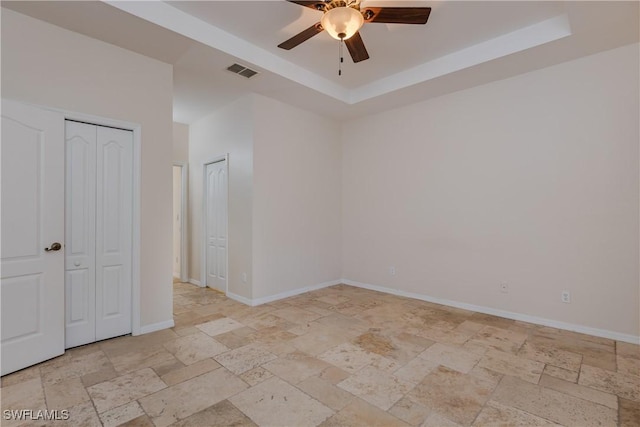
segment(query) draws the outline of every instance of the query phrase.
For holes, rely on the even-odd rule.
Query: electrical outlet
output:
[[[508,293],[508,284],[506,282],[502,282],[501,284],[500,282],[500,292],[503,293]]]
[[[396,270],[395,266],[391,266],[390,268],[389,266],[389,273],[391,276],[395,276],[396,274]]]
[[[562,291],[561,297],[561,301],[564,303],[570,303],[571,301],[571,295],[569,291]]]

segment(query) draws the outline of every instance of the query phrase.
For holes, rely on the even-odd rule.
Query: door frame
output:
[[[180,209],[181,221],[180,234],[181,232],[180,251],[180,278],[181,282],[188,282],[187,265],[187,203],[188,181],[188,165],[186,162],[178,161],[174,161],[173,166],[181,168],[181,204]]]
[[[202,227],[200,235],[202,236],[201,249],[201,268],[200,287],[206,287],[207,280],[206,276],[207,266],[207,205],[207,182],[206,169],[208,165],[223,161],[225,162],[227,191],[226,192],[226,216],[227,244],[226,268],[227,276],[225,282],[225,296],[228,292],[230,274],[229,269],[229,256],[230,250],[229,227],[229,155],[227,153],[219,156],[212,157],[204,161],[202,165]]]
[[[141,239],[140,234],[141,216],[140,217],[141,208],[141,125],[136,123],[102,117],[88,114],[41,106],[41,108],[59,112],[63,114],[65,120],[71,120],[99,126],[103,126],[117,128],[133,132],[133,180],[132,197],[133,201],[132,206],[132,267],[131,271],[132,287],[131,304],[132,314],[132,335],[140,335],[143,333],[141,323],[140,267],[140,255]]]

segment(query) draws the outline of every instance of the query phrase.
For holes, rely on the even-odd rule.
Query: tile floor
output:
[[[211,290],[177,282],[174,286],[175,328],[136,337],[127,336],[72,349],[62,356],[2,378],[2,409],[69,410],[70,420],[27,425],[182,426],[445,426],[494,425],[640,426],[640,347],[630,344],[549,328],[341,285],[250,308]],[[21,422],[3,420],[2,426],[17,426]]]

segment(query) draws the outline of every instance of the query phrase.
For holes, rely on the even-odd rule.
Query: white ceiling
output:
[[[363,6],[429,6],[433,10],[427,25],[367,24],[360,31],[371,58],[357,64],[352,63],[347,52],[342,76],[338,76],[338,43],[324,32],[289,51],[276,48],[278,44],[319,21],[320,12],[281,0],[257,1],[233,1],[57,2],[2,2],[3,6],[174,65],[174,120],[189,123],[246,93],[255,92],[338,119],[356,117],[504,78],[638,41],[639,37],[639,2],[515,1],[423,1],[375,0],[363,1]],[[234,62],[239,62],[261,72],[249,80],[224,70]]]

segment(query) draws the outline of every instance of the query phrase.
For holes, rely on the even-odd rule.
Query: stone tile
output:
[[[261,426],[275,425],[307,426],[316,426],[334,414],[332,410],[279,378],[273,377],[230,398],[230,402],[248,416],[257,424]],[[293,410],[289,408],[304,408],[304,410]]]
[[[546,365],[543,371],[543,374],[557,378],[566,381],[577,383],[579,374],[579,371],[571,371],[564,369],[551,365]]]
[[[459,424],[468,425],[475,419],[493,390],[493,385],[470,375],[466,375],[454,370],[440,366],[428,375],[412,390],[407,394],[408,398],[446,417]]]
[[[489,401],[473,423],[474,426],[502,426],[506,427],[515,426],[526,426],[530,427],[541,426],[557,426],[559,425],[547,420],[536,416],[515,408],[504,405],[494,401]]]
[[[237,375],[241,374],[252,369],[277,358],[277,356],[265,350],[261,347],[255,344],[251,344],[243,347],[226,352],[215,357],[215,360]]]
[[[387,412],[412,425],[421,425],[432,412],[431,410],[420,404],[411,400],[407,397],[403,397]]]
[[[388,367],[393,365],[393,362],[388,360],[377,354],[365,351],[362,348],[351,343],[343,343],[319,355],[318,358],[334,365],[349,373],[353,373],[368,365],[374,365],[388,371]],[[386,361],[387,369],[383,368]]]
[[[429,416],[421,426],[422,427],[460,427],[460,425],[436,413],[434,413]]]
[[[238,335],[236,332],[240,329],[233,331],[229,332],[218,335],[216,335],[215,339],[230,349],[234,349],[245,346],[253,342],[252,338],[245,336]],[[255,331],[252,328],[251,331]]]
[[[196,329],[197,328],[211,337],[244,327],[245,325],[233,319],[226,317],[225,317],[205,323],[204,324],[196,325]]]
[[[467,331],[451,330],[447,330],[434,327],[428,327],[426,328],[416,329],[416,335],[437,342],[454,345],[462,345],[470,339],[474,332]]]
[[[372,329],[367,332],[355,338],[352,342],[367,351],[378,354],[392,360],[394,360],[402,364],[406,363],[413,359],[433,342],[424,338],[405,333],[393,334],[384,335],[377,329]]]
[[[370,324],[352,317],[338,313],[337,313],[319,318],[317,322],[326,326],[330,326],[339,329],[344,334],[354,337],[368,331]]]
[[[407,427],[409,424],[380,409],[357,398],[352,401],[344,408],[336,414],[319,425],[322,427]]]
[[[636,344],[632,344],[624,342],[617,341],[615,345],[616,351],[616,356],[628,357],[638,359],[640,359],[640,346]]]
[[[272,327],[264,328],[251,334],[246,337],[253,342],[270,345],[288,343],[298,336],[290,332],[279,327]]]
[[[80,378],[73,378],[66,380],[52,384],[48,384],[44,386],[45,395],[48,408],[53,409],[66,409],[90,400],[90,399]]]
[[[539,385],[585,400],[617,410],[618,408],[618,399],[614,394],[606,393],[592,388],[569,382],[545,375],[542,375]]]
[[[528,342],[546,344],[559,349],[583,355],[582,363],[592,366],[614,371],[616,370],[616,364],[615,345],[599,342],[595,342],[573,338],[559,332],[555,334],[545,333],[539,331],[535,331],[528,340]]]
[[[300,350],[311,355],[318,355],[332,348],[349,340],[349,336],[333,328],[322,326],[291,340],[289,344]]]
[[[497,328],[506,329],[515,324],[515,320],[508,319],[486,314],[480,313],[473,313],[468,320]]]
[[[337,387],[333,384],[316,376],[312,376],[297,384],[296,387],[300,389],[333,410],[338,411],[342,409],[354,399],[353,395]]]
[[[152,345],[147,348],[139,349],[134,351],[124,352],[120,352],[110,357],[112,363],[115,370],[120,374],[136,371],[145,368],[152,367],[169,363],[173,363],[177,362],[176,358],[169,352],[159,345]]]
[[[221,365],[212,359],[208,358],[169,372],[161,376],[161,379],[169,386],[174,385],[219,368]]]
[[[89,354],[71,355],[64,355],[41,364],[41,369],[42,379],[44,384],[49,384],[73,378],[78,378],[88,374],[97,372],[112,367],[111,363],[102,351],[95,351]]]
[[[469,375],[473,376],[490,384],[495,388],[499,383],[502,379],[504,375],[500,373],[476,365],[469,373]]]
[[[20,382],[15,384],[2,387],[1,392],[1,410],[10,410],[31,409],[35,411],[47,409],[41,378],[37,377]],[[17,420],[5,420],[3,417],[2,426],[15,426],[23,424],[25,421]],[[57,409],[68,409],[66,408],[54,408]]]
[[[67,422],[69,425],[86,427],[102,427],[102,424],[94,407],[91,402],[87,401],[68,408],[69,414],[69,419]]]
[[[348,377],[349,373],[341,369],[334,366],[330,366],[321,372],[318,377],[331,383],[332,384],[336,384]]]
[[[621,398],[619,398],[619,427],[635,427],[640,426],[640,403]]]
[[[408,381],[395,377],[383,371],[370,367],[365,367],[341,382],[337,384],[337,386],[386,411],[390,408],[414,386]]]
[[[503,374],[517,377],[532,383],[537,384],[539,380],[545,365],[543,363],[518,357],[511,354],[495,350],[489,350],[483,357],[478,364],[478,366]]]
[[[126,422],[120,425],[119,427],[155,427],[153,423],[150,418],[146,415],[142,415],[132,420]]]
[[[137,399],[165,388],[166,386],[151,368],[145,368],[141,370],[120,376],[114,379],[91,386],[87,390],[98,412],[101,413],[125,404]]]
[[[491,326],[487,326],[475,334],[471,341],[473,343],[482,345],[506,352],[516,354],[527,338],[526,334],[505,329],[503,329]]]
[[[614,394],[622,398],[639,402],[640,400],[640,377],[631,376],[594,367],[587,365],[583,365],[581,371],[578,383],[585,386],[594,388],[605,392]]]
[[[157,375],[161,377],[168,373],[185,367],[186,365],[174,357],[172,359],[157,365],[153,365],[152,368]]]
[[[439,366],[439,363],[423,358],[417,357],[401,368],[393,372],[394,376],[402,380],[416,384],[420,383],[425,377]]]
[[[165,348],[184,364],[189,365],[202,360],[216,356],[229,350],[228,348],[209,336],[203,333],[199,333],[182,337],[164,344]]]
[[[272,373],[262,367],[258,367],[253,369],[252,369],[241,374],[239,377],[244,381],[251,386],[256,385],[265,380],[274,377]]]
[[[40,365],[35,365],[10,374],[4,376],[0,378],[0,387],[5,387],[21,383],[29,380],[36,379],[40,379]]]
[[[566,351],[555,347],[540,343],[534,343],[526,342],[522,347],[518,353],[519,356],[523,357],[567,370],[577,372],[580,370],[582,359],[582,355]]]
[[[257,427],[255,423],[234,406],[228,400],[224,400],[214,405],[173,424],[172,427],[199,427],[212,425],[223,426],[246,427]]]
[[[119,376],[118,372],[111,365],[104,369],[84,375],[80,378],[82,382],[85,387],[89,387],[98,383],[110,380]]]
[[[640,377],[640,359],[629,357],[622,356],[618,355],[616,358],[617,364],[617,371],[622,374],[631,375],[638,377]]]
[[[247,385],[242,381],[225,369],[218,369],[167,388],[154,394],[139,399],[140,404],[145,411],[152,419],[156,427],[164,427],[205,409],[246,389]]]
[[[262,367],[268,370],[274,374],[292,384],[295,384],[309,377],[319,373],[331,365],[316,358],[295,350],[295,352],[282,355],[278,358],[264,364]]]
[[[439,343],[435,343],[419,355],[420,358],[426,359],[463,373],[468,373],[479,361],[482,357],[482,354],[467,351],[459,347],[454,347]]]
[[[171,328],[137,336],[126,336],[99,342],[99,348],[110,358],[118,354],[147,349],[151,347],[161,347],[166,342],[170,341],[179,337]]]
[[[494,392],[492,399],[506,406],[510,406],[562,425],[573,426],[612,426],[617,424],[617,411],[600,405],[595,405],[583,400],[554,390],[529,383],[513,377],[505,376]]]
[[[136,400],[129,403],[113,409],[106,411],[99,415],[101,421],[104,427],[116,427],[145,415],[144,412]]]
[[[319,318],[323,316],[320,314],[306,310],[294,307],[281,308],[283,309],[274,310],[271,314],[289,321],[293,323],[303,323],[310,322]]]

